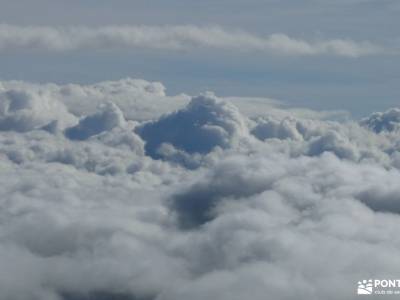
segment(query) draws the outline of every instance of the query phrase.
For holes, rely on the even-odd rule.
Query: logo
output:
[[[358,282],[357,294],[360,295],[371,295],[373,291],[373,280],[371,279],[367,280],[363,280]]]
[[[360,295],[400,295],[400,279],[370,279],[358,281],[357,288],[357,294]]]

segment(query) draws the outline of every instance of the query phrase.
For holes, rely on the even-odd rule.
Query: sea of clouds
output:
[[[0,299],[15,300],[112,300],[297,299],[356,299],[356,285],[359,280],[369,278],[398,278],[400,263],[400,109],[393,109],[354,121],[341,112],[319,112],[290,108],[269,99],[219,98],[210,92],[193,97],[186,95],[167,96],[161,83],[125,79],[88,85],[35,84],[15,81],[0,82]]]

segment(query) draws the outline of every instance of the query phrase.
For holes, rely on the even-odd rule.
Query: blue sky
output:
[[[135,48],[121,49],[81,48],[61,52],[42,49],[10,48],[0,54],[0,76],[2,80],[14,79],[41,82],[51,81],[61,83],[72,82],[85,83],[125,77],[130,77],[161,81],[166,85],[168,94],[184,92],[194,94],[208,89],[224,96],[262,96],[280,99],[293,105],[321,109],[348,109],[356,116],[362,116],[376,110],[382,110],[398,105],[400,80],[400,57],[397,53],[399,42],[398,34],[400,5],[398,1],[380,0],[355,0],[351,1],[311,0],[258,1],[254,0],[210,1],[171,1],[85,0],[81,1],[39,0],[35,1],[21,0],[12,1],[0,0],[0,23],[24,27],[29,26],[63,27],[74,26],[84,26],[95,28],[103,26],[138,25],[158,26],[171,25],[216,26],[228,31],[241,30],[260,37],[278,33],[306,41],[340,39],[361,42],[365,41],[381,46],[391,51],[356,57],[325,54],[317,55],[283,55],[261,51],[239,51],[235,49],[195,48],[179,50]]]

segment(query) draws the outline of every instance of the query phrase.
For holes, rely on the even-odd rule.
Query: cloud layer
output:
[[[0,51],[17,49],[28,51],[35,49],[53,51],[65,51],[81,49],[108,49],[123,48],[130,49],[139,48],[175,50],[184,49],[196,49],[201,48],[222,49],[232,51],[256,51],[282,55],[329,55],[353,57],[382,53],[387,52],[384,48],[367,41],[357,42],[350,39],[334,39],[309,41],[290,37],[281,33],[274,34],[265,37],[239,30],[234,31],[216,27],[200,27],[192,25],[176,26],[112,26],[92,28],[86,27],[69,27],[21,26],[2,24],[0,28]]]
[[[350,120],[339,122],[326,119],[327,113],[293,110],[259,99],[221,99],[210,93],[192,97],[186,95],[166,96],[162,84],[140,80],[126,79],[88,85],[39,85],[22,82],[0,82],[0,243],[0,298],[28,300],[151,299],[161,300],[206,299],[357,299],[356,282],[365,278],[398,278],[400,243],[398,231],[400,224],[400,132],[396,109],[374,114],[359,122]]]

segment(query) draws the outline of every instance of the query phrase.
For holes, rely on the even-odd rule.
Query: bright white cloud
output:
[[[228,30],[218,27],[200,27],[191,25],[179,26],[112,26],[92,28],[86,27],[73,27],[19,26],[4,24],[0,26],[0,50],[13,49],[21,49],[28,51],[35,49],[54,51],[64,51],[80,49],[141,48],[177,50],[203,48],[222,49],[233,51],[258,51],[276,54],[293,55],[332,55],[352,57],[381,53],[385,52],[384,48],[369,42],[358,42],[348,39],[334,39],[309,41],[290,37],[280,33],[271,35],[266,37],[238,30]]]

